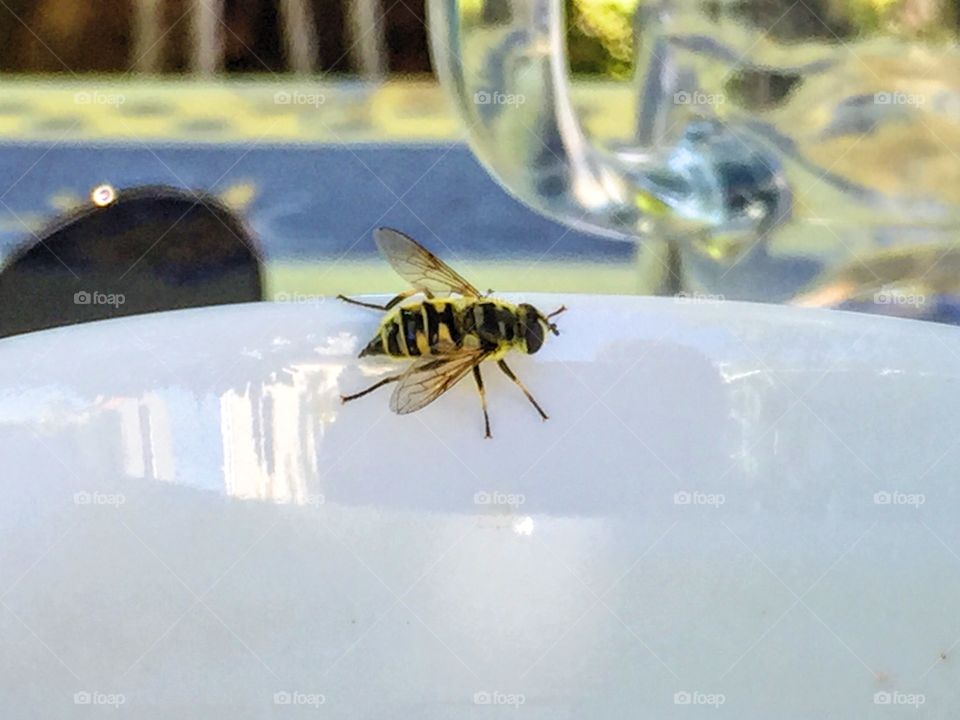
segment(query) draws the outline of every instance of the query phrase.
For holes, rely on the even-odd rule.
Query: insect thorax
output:
[[[385,355],[397,358],[450,354],[459,350],[485,349],[495,355],[501,354],[513,347],[522,346],[518,331],[517,307],[507,302],[489,299],[452,298],[448,299],[432,299],[407,304],[391,310],[382,320],[378,334],[368,344],[361,355]]]

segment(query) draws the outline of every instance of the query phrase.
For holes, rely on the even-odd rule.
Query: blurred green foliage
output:
[[[786,41],[799,41],[819,36],[821,40],[840,41],[855,37],[885,35],[903,40],[936,39],[955,42],[960,36],[960,0],[806,0],[802,4],[792,0],[703,0],[701,7],[703,14],[718,23],[731,20]],[[601,76],[617,79],[629,78],[632,72],[634,45],[634,17],[637,9],[645,0],[564,0],[568,22],[567,38],[571,69],[574,74]]]
[[[957,0],[832,0],[833,9],[844,13],[854,27],[862,33],[889,32],[916,38],[938,38],[956,40],[958,35],[957,21],[960,4]]]
[[[640,0],[565,0],[568,23],[568,34],[567,39],[572,73],[576,74],[601,75],[616,79],[623,79],[631,77],[633,64],[633,17]]]

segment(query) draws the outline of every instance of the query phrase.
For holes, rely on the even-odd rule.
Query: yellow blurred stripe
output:
[[[0,76],[0,141],[38,141],[61,140],[71,142],[117,141],[213,143],[272,142],[324,143],[361,142],[449,142],[463,139],[463,127],[450,102],[436,83],[429,81],[395,81],[376,87],[352,83],[313,82],[281,76],[248,80],[211,81],[131,78],[112,81],[102,76],[64,80],[45,77]],[[575,86],[573,95],[589,133],[602,137],[627,137],[630,132],[631,90],[626,84],[595,82]]]
[[[623,294],[643,293],[641,277],[633,263],[584,263],[538,262],[510,264],[466,261],[457,266],[479,288],[493,288],[498,292],[553,292]],[[379,293],[387,294],[404,290],[406,286],[383,261],[375,260],[360,262],[356,261],[321,264],[281,262],[268,264],[266,271],[266,298],[271,299],[296,299],[292,296],[326,296]]]

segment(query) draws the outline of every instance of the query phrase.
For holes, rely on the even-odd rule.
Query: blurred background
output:
[[[94,2],[67,2],[63,0],[5,0],[0,7],[0,70],[13,73],[139,73],[236,75],[292,72],[332,74],[339,79],[385,75],[431,77],[424,0],[101,0]],[[719,15],[725,6],[738,8],[744,17],[784,19],[787,14],[808,14],[807,24],[821,34],[839,40],[883,29],[896,30],[899,35],[956,40],[960,25],[959,4],[954,0],[812,0],[802,3],[781,0],[741,3],[705,0],[703,5]],[[569,63],[574,74],[626,79],[632,74],[633,16],[641,0],[563,0],[568,19]],[[502,0],[465,0],[461,3],[494,15],[509,5]],[[779,23],[785,31],[792,25],[789,20]]]
[[[322,295],[394,291],[403,285],[376,256],[369,231],[380,224],[398,227],[436,249],[479,287],[512,290],[623,293],[678,292],[652,279],[638,262],[638,243],[605,239],[539,215],[505,192],[470,152],[465,125],[437,82],[432,65],[424,0],[97,0],[0,0],[0,308],[0,335],[116,314],[258,298],[317,303]],[[815,41],[836,48],[855,38],[883,38],[923,48],[955,48],[960,28],[958,0],[767,0],[739,3],[704,0],[696,11],[715,26],[717,43],[704,57],[722,58],[724,23],[733,23],[787,48]],[[637,18],[670,4],[631,0],[562,0],[573,104],[587,133],[609,148],[635,137]],[[930,130],[937,155],[924,166],[925,176],[945,203],[955,203],[960,95],[950,96],[949,123]],[[739,107],[772,108],[799,83],[790,73],[762,73],[747,68],[724,76],[723,92]],[[849,268],[838,262],[830,282],[818,284],[813,303],[841,306],[850,300],[851,273],[869,268],[871,293],[904,275],[901,260],[884,257]],[[839,153],[818,135],[819,162],[845,177],[875,183],[877,146]],[[489,20],[510,14],[510,0],[461,0],[458,11]],[[897,183],[901,140],[886,139],[883,148],[887,174]],[[937,279],[951,299],[957,275],[949,261]],[[836,119],[810,115],[804,122],[836,132]],[[880,120],[854,129],[857,142],[874,131]],[[96,293],[124,296],[122,303],[99,303]],[[704,247],[705,258],[724,253],[720,241]],[[954,321],[949,302],[933,318]],[[882,309],[911,316],[920,314],[915,307]],[[209,212],[200,219],[189,210],[198,203]],[[931,253],[953,252],[940,243]],[[871,70],[895,76],[899,69]]]

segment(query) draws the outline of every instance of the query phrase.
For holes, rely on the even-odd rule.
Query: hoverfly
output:
[[[399,275],[413,286],[382,306],[339,296],[345,302],[385,311],[379,330],[360,353],[359,357],[382,355],[397,359],[410,359],[414,362],[403,372],[388,376],[361,392],[340,396],[343,402],[355,400],[389,383],[397,383],[390,401],[390,409],[397,414],[413,413],[431,403],[472,371],[480,395],[487,438],[492,437],[480,364],[486,360],[495,360],[503,373],[517,385],[545,421],[548,416],[502,357],[512,349],[531,354],[539,351],[549,331],[558,336],[557,326],[549,319],[567,309],[563,306],[546,316],[530,304],[514,305],[500,300],[490,299],[412,238],[394,229],[378,228],[374,233],[374,239],[381,253]],[[399,305],[403,300],[419,293],[426,299]],[[460,296],[439,298],[434,293]]]

